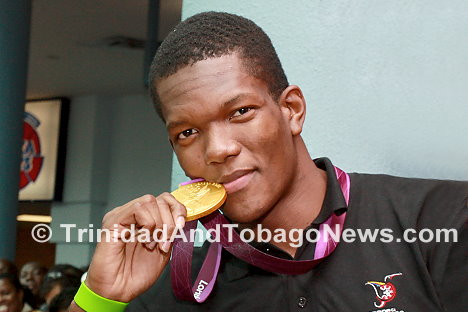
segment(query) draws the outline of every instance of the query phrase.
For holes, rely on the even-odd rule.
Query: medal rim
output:
[[[191,221],[199,219],[210,214],[220,208],[224,203],[227,197],[227,193],[223,185],[218,183],[205,181],[199,181],[201,182],[197,182],[181,186],[177,189],[170,193],[175,197],[174,194],[176,191],[180,191],[182,187],[186,187],[190,185],[205,183],[216,184],[221,185],[221,190],[223,194],[223,196],[218,202],[218,203],[213,206],[206,209],[193,214],[189,214],[187,210],[186,222],[187,221]],[[185,206],[183,203],[178,200],[179,202]]]

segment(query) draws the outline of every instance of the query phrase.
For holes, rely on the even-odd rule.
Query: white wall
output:
[[[94,244],[77,242],[77,230],[71,230],[72,243],[66,241],[65,228],[60,228],[60,224],[77,224],[77,228],[90,228],[88,224],[93,224],[94,229],[100,228],[102,217],[106,211],[147,193],[156,195],[170,189],[172,151],[168,143],[165,128],[153,108],[147,95],[131,95],[118,97],[90,95],[72,98],[67,149],[64,197],[63,203],[54,203],[52,213],[53,242],[57,242],[56,263],[68,263],[80,266],[88,264],[93,252]]]
[[[385,173],[402,176],[459,179],[468,180],[468,41],[466,37],[468,26],[468,1],[462,0],[441,1],[437,0],[335,1],[303,0],[299,1],[243,0],[184,0],[183,5],[183,19],[196,13],[210,10],[231,12],[250,18],[262,27],[271,38],[281,59],[290,83],[301,86],[307,99],[308,111],[303,136],[313,157],[327,156],[337,165],[350,172]],[[186,178],[174,157],[172,187]]]
[[[108,189],[108,201],[107,208],[111,209],[116,206],[121,205],[137,197],[147,194],[157,195],[170,189],[170,183],[172,156],[172,150],[167,137],[166,128],[155,112],[148,96],[143,94],[142,96],[129,96],[120,98],[114,110],[115,115],[111,147],[110,172],[110,179]]]

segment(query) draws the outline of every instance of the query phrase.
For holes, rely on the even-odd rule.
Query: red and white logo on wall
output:
[[[40,138],[36,130],[40,125],[40,121],[33,115],[25,111],[23,127],[23,134],[22,157],[20,176],[20,190],[27,186],[30,183],[36,181],[41,171],[44,158],[41,154],[41,147]]]
[[[23,127],[24,131],[23,135],[22,156],[20,171],[20,181],[19,200],[53,200],[54,196],[56,179],[56,173],[58,154],[58,147],[62,101],[61,99],[30,101],[26,103],[24,116]]]

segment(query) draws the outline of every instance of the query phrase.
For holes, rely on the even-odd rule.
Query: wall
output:
[[[77,224],[77,228],[92,229],[88,224],[93,224],[92,230],[100,227],[102,217],[106,212],[135,198],[148,193],[158,194],[169,189],[171,172],[172,153],[163,124],[156,115],[147,95],[131,95],[119,97],[90,95],[72,98],[71,105],[66,163],[64,198],[63,203],[54,203],[52,214],[53,241],[57,243],[56,263],[68,263],[80,266],[88,264],[93,252],[94,244],[77,242],[77,229],[71,229],[71,242],[66,242],[66,230],[59,224]]]
[[[435,0],[391,1],[332,1],[304,0],[300,1],[238,0],[184,0],[183,5],[183,19],[198,12],[211,10],[235,13],[252,19],[269,34],[281,59],[290,83],[301,86],[307,100],[308,110],[303,136],[313,157],[328,156],[337,165],[351,172],[385,173],[402,176],[455,179],[468,179],[468,128],[467,124],[468,108],[468,42],[466,38],[468,2],[463,0],[441,1]],[[173,169],[173,187],[186,178],[174,158]]]

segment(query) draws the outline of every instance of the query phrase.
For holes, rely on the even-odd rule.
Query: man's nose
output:
[[[208,165],[223,163],[230,157],[237,156],[241,150],[239,142],[226,130],[217,128],[218,129],[211,129],[207,134],[205,138],[205,163]]]
[[[33,277],[31,273],[28,273],[23,275],[23,280],[26,282],[32,281],[33,279]]]

